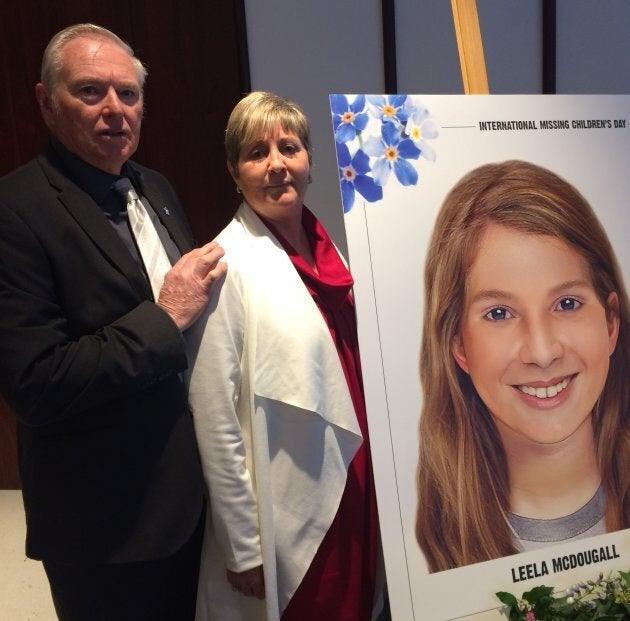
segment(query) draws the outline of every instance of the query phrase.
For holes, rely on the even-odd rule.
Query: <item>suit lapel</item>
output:
[[[88,194],[84,192],[70,180],[44,156],[40,156],[39,161],[52,187],[57,190],[60,203],[64,206],[94,243],[98,246],[109,262],[123,274],[142,297],[151,299],[151,292],[145,276],[104,214]]]

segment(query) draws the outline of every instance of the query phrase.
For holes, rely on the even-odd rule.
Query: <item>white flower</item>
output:
[[[427,140],[435,139],[439,133],[435,122],[430,118],[430,114],[428,110],[423,104],[417,103],[414,111],[408,119],[405,128],[404,132],[416,145],[421,151],[421,156],[430,161],[435,161],[436,154],[432,147],[428,144]]]

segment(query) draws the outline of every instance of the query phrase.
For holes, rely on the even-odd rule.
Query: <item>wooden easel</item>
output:
[[[485,62],[480,29],[476,4],[476,0],[451,0],[456,35],[465,94],[489,94]]]

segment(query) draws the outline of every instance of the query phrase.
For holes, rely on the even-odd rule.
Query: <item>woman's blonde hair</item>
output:
[[[433,572],[509,555],[517,552],[505,515],[509,508],[509,488],[506,456],[491,415],[478,395],[468,375],[458,367],[451,350],[460,329],[466,290],[466,275],[473,262],[480,237],[490,221],[521,231],[561,239],[583,256],[588,263],[595,290],[608,315],[619,313],[619,334],[605,386],[594,410],[593,421],[598,456],[607,502],[607,530],[616,530],[630,526],[630,433],[628,429],[630,353],[630,310],[622,276],[606,233],[586,200],[573,186],[549,170],[527,162],[517,160],[483,166],[466,174],[448,193],[436,221],[425,266],[425,305],[420,366],[423,400],[420,422],[420,457],[417,477],[419,502],[416,523],[416,537]],[[619,309],[608,307],[609,293],[617,292]]]
[[[279,126],[285,131],[297,135],[308,154],[309,162],[311,164],[311,142],[308,121],[302,109],[295,103],[283,97],[268,92],[256,91],[251,93],[239,101],[232,111],[228,120],[225,136],[225,145],[227,161],[236,169],[241,148]]]

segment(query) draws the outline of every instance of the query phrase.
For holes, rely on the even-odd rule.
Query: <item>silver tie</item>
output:
[[[171,264],[155,227],[149,215],[128,178],[122,178],[115,182],[116,190],[126,199],[127,214],[132,231],[149,279],[156,302],[166,274],[171,268]]]

